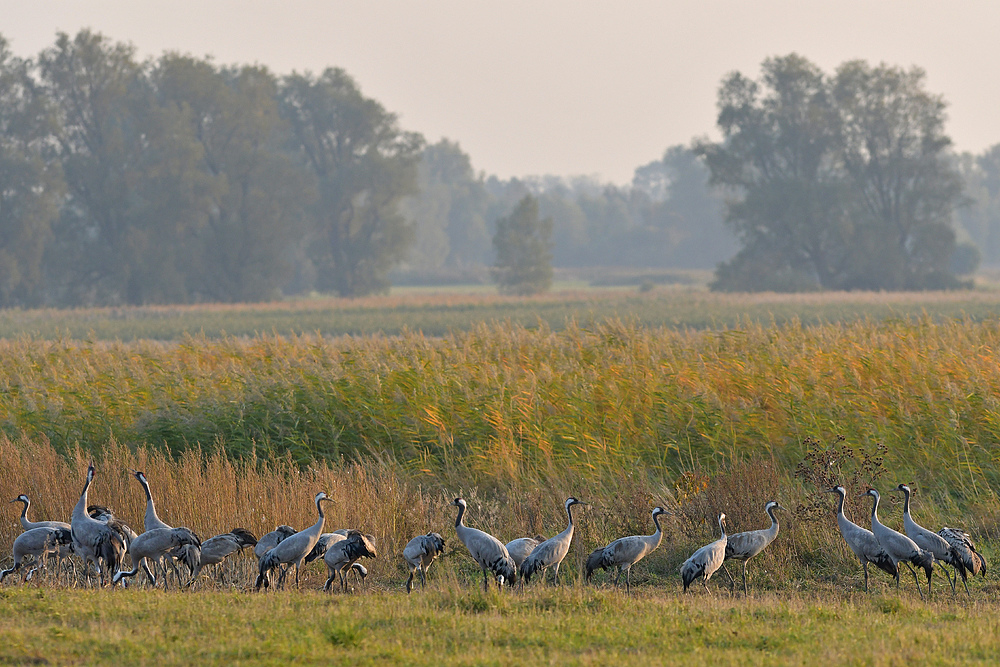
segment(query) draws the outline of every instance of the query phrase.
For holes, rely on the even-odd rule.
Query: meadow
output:
[[[832,497],[819,492],[838,481],[857,491],[872,483],[883,492],[882,521],[898,528],[900,510],[890,489],[904,481],[915,487],[914,516],[926,527],[961,526],[975,537],[990,564],[1000,537],[1000,411],[1000,295],[988,292],[905,295],[713,295],[689,289],[648,293],[601,291],[517,300],[448,295],[395,304],[392,297],[317,308],[332,321],[350,307],[379,334],[296,328],[303,304],[135,310],[110,318],[125,328],[73,333],[109,314],[105,311],[5,313],[11,335],[0,343],[0,498],[32,497],[31,519],[66,518],[77,500],[89,458],[99,466],[90,501],[108,505],[133,525],[140,525],[145,496],[129,469],[146,471],[162,518],[207,537],[241,525],[259,535],[282,523],[304,528],[316,519],[311,497],[321,488],[333,497],[328,527],[358,527],[375,535],[380,553],[357,595],[318,595],[325,574],[321,564],[308,571],[303,591],[255,597],[242,595],[254,566],[247,557],[231,565],[224,581],[209,572],[188,592],[62,590],[47,582],[0,586],[4,607],[28,610],[0,632],[0,660],[33,661],[43,635],[62,651],[54,662],[83,661],[72,638],[98,628],[112,639],[101,659],[277,662],[284,651],[301,650],[306,662],[338,656],[358,661],[485,663],[524,658],[589,663],[637,654],[647,661],[717,664],[816,660],[865,664],[900,664],[910,657],[962,663],[995,656],[995,575],[971,583],[973,601],[954,600],[942,577],[935,577],[936,602],[921,603],[905,578],[903,593],[889,592],[885,575],[873,572],[874,595],[860,596],[861,570],[836,531]],[[477,593],[478,570],[454,536],[452,499],[459,494],[469,501],[468,523],[503,538],[559,532],[566,524],[561,501],[570,494],[586,500],[559,591],[534,586],[515,596]],[[749,601],[722,590],[681,597],[677,567],[695,548],[715,538],[714,515],[725,510],[733,532],[765,527],[764,503],[774,497],[787,507],[778,540],[750,567],[754,592]],[[658,503],[669,509],[663,545],[632,573],[638,596],[628,603],[598,574],[596,589],[581,582],[580,565],[590,550],[621,535],[652,532],[649,511]],[[143,653],[141,619],[176,615],[187,604],[192,615],[245,614],[234,625],[254,628],[252,639],[220,634],[201,646],[182,646],[189,620],[157,630],[158,653]],[[405,571],[398,556],[409,537],[432,529],[445,535],[449,552],[432,570],[432,589],[401,604]],[[19,531],[13,504],[0,525],[0,544],[9,546]],[[454,319],[434,334],[410,324],[429,313]],[[134,327],[146,311],[163,313],[157,336]],[[851,493],[848,514],[863,525],[871,506]],[[289,328],[257,329],[258,319],[281,315]],[[217,316],[216,327],[192,329],[192,320]],[[843,628],[843,645],[818,640]],[[438,639],[406,641],[422,630]],[[524,308],[523,323],[504,308]],[[748,634],[728,638],[733,622]]]

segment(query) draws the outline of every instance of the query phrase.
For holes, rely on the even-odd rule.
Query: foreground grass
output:
[[[522,594],[456,590],[431,590],[408,597],[396,592],[332,596],[313,591],[254,594],[210,592],[176,594],[157,591],[14,589],[0,591],[4,621],[0,626],[0,662],[18,664],[318,664],[506,664],[536,662],[555,664],[674,664],[697,665],[796,664],[963,664],[992,662],[1000,652],[999,603],[980,600],[969,602],[946,595],[928,604],[904,594],[823,592],[759,595],[747,600],[722,592],[681,596],[675,590],[641,589],[630,599],[611,589],[571,587],[555,590],[534,588]]]

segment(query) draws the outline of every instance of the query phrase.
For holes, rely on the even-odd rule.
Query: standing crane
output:
[[[516,577],[516,567],[503,543],[493,536],[480,530],[465,526],[463,518],[467,508],[467,502],[461,496],[451,503],[459,508],[455,524],[456,534],[482,569],[484,586],[484,591],[488,591],[487,571],[491,572],[497,580],[498,588],[502,588],[503,583],[514,585]]]
[[[728,536],[725,552],[725,560],[734,559],[741,560],[745,596],[748,595],[747,577],[746,572],[748,561],[763,551],[778,535],[779,525],[777,520],[773,513],[775,509],[787,510],[776,501],[772,500],[765,504],[765,512],[771,520],[771,525],[765,529],[736,533]],[[734,579],[726,568],[725,572],[735,586]]]
[[[296,586],[299,587],[299,569],[304,558],[312,551],[322,532],[325,518],[321,503],[325,501],[332,502],[324,492],[318,492],[314,500],[318,514],[318,520],[314,525],[284,539],[262,557],[259,563],[259,574],[255,583],[256,589],[269,586],[269,575],[270,571],[282,564],[295,564]],[[283,583],[287,569],[279,578],[279,584]]]
[[[911,563],[915,564],[924,569],[927,577],[929,592],[934,558],[932,553],[919,548],[915,542],[908,537],[882,524],[878,519],[877,512],[880,497],[878,491],[870,488],[866,494],[873,498],[872,519],[872,531],[881,546],[886,552],[897,567],[896,582],[898,590],[900,579],[898,569],[898,563],[904,562],[913,575],[922,600],[924,598],[916,573],[912,568]]]
[[[71,530],[73,549],[83,560],[86,567],[90,562],[97,566],[102,587],[105,582],[105,572],[110,569],[120,567],[126,552],[126,546],[121,536],[106,524],[91,517],[87,512],[88,490],[95,476],[95,468],[92,462],[88,466],[85,485],[72,514]]]
[[[410,594],[415,571],[420,573],[421,588],[425,587],[427,571],[435,559],[444,552],[445,544],[443,537],[439,534],[434,532],[430,532],[425,535],[420,535],[410,540],[404,548],[403,557],[409,567],[409,576],[405,584],[407,593]]]
[[[844,540],[863,566],[865,578],[865,592],[869,591],[869,579],[868,564],[872,563],[898,580],[898,564],[892,560],[879,543],[872,532],[850,521],[844,513],[846,490],[843,486],[837,486],[825,491],[829,493],[838,493],[839,501],[837,518],[839,529]]]
[[[574,527],[571,508],[575,505],[584,503],[574,497],[570,497],[565,500],[564,506],[568,520],[568,526],[563,532],[538,544],[523,562],[520,569],[524,583],[528,583],[533,575],[537,572],[541,572],[544,579],[544,572],[548,567],[553,567],[554,573],[554,582],[558,584],[558,574],[560,565],[568,553],[574,532]]]
[[[259,559],[285,539],[297,533],[295,529],[290,526],[284,525],[278,525],[276,529],[263,535],[257,542],[254,549],[255,556]]]
[[[662,532],[659,517],[667,511],[658,506],[652,510],[652,520],[656,529],[652,535],[635,535],[616,539],[606,546],[593,551],[587,559],[585,571],[585,577],[588,582],[593,572],[598,569],[606,569],[617,566],[619,570],[614,583],[618,584],[623,571],[626,575],[626,593],[630,596],[630,572],[633,565],[657,548],[662,540]]]
[[[13,503],[19,502],[23,503],[23,507],[20,519],[20,522],[24,531],[45,527],[52,528],[63,528],[68,530],[72,529],[69,523],[58,521],[43,521],[33,522],[27,519],[27,515],[30,505],[30,500],[25,494],[21,494],[10,502]]]
[[[953,546],[939,534],[928,530],[917,524],[912,518],[910,511],[911,488],[905,484],[899,484],[896,489],[904,494],[904,501],[903,524],[906,535],[916,543],[918,547],[931,552],[935,560],[952,566],[955,571],[954,581],[950,575],[942,566],[941,570],[945,573],[954,594],[960,569],[965,569],[962,560]],[[930,580],[928,580],[928,594],[930,594]],[[971,595],[966,585],[967,594]],[[963,572],[963,582],[965,577]]]
[[[724,563],[727,538],[725,530],[725,523],[726,515],[721,513],[718,519],[721,535],[720,539],[701,547],[688,558],[680,567],[680,571],[685,592],[696,579],[700,578],[707,591],[707,582],[711,577]]]
[[[517,568],[520,570],[524,561],[537,546],[545,540],[544,536],[538,535],[534,537],[527,537],[517,538],[505,544],[509,554],[514,561]]]

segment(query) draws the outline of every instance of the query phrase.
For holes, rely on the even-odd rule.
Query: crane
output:
[[[325,520],[325,516],[322,508],[322,502],[332,502],[323,491],[317,493],[314,499],[318,514],[318,520],[313,526],[296,533],[284,539],[262,557],[259,563],[259,574],[255,583],[256,589],[269,586],[269,574],[271,570],[282,564],[295,564],[296,582],[296,588],[299,584],[299,570],[303,560],[315,546],[321,534]],[[287,569],[279,580],[279,584],[283,582]]]
[[[873,498],[872,519],[872,531],[881,546],[897,566],[896,582],[898,590],[900,579],[898,569],[898,563],[904,562],[913,575],[921,598],[924,597],[919,585],[919,580],[910,563],[915,564],[924,569],[927,577],[929,592],[934,558],[931,552],[921,549],[908,537],[884,525],[879,521],[877,513],[880,497],[878,491],[870,488],[866,493]]]
[[[19,570],[23,566],[25,557],[32,556],[36,564],[43,564],[50,554],[58,554],[63,545],[69,545],[72,541],[71,530],[67,528],[42,526],[30,529],[20,534],[15,540],[13,546],[13,553],[14,563],[12,568],[0,571],[0,583],[4,580],[6,576]]]
[[[112,583],[117,585],[122,579],[134,577],[140,570],[139,563],[144,559],[155,562],[163,558],[168,552],[173,551],[185,546],[201,547],[201,541],[195,533],[186,527],[176,528],[154,528],[143,532],[132,542],[131,549],[134,567],[131,571],[119,570],[114,576]],[[164,587],[167,588],[168,582],[164,574]],[[156,582],[154,577],[151,582],[155,588]],[[193,583],[193,576],[187,584]]]
[[[932,553],[935,560],[951,565],[955,571],[954,581],[950,575],[942,566],[942,569],[953,589],[954,595],[960,568],[965,569],[962,560],[953,546],[943,537],[939,534],[923,528],[913,520],[910,511],[911,490],[909,486],[901,483],[895,488],[904,494],[903,524],[906,535],[916,543],[918,547]],[[930,594],[930,580],[928,580],[928,594]],[[966,585],[967,594],[971,595],[968,590]]]
[[[563,532],[538,544],[523,562],[520,568],[524,583],[528,583],[533,575],[537,572],[544,572],[549,566],[554,568],[554,581],[558,584],[558,574],[560,565],[569,551],[574,531],[574,525],[572,515],[572,507],[578,504],[586,504],[574,497],[570,497],[565,500],[564,506],[568,520],[568,526]]]
[[[844,513],[844,507],[846,496],[846,489],[842,486],[837,486],[825,491],[829,493],[837,493],[839,497],[837,520],[842,537],[863,566],[865,578],[865,592],[869,591],[869,580],[868,563],[872,564],[898,579],[898,564],[892,560],[879,543],[872,532],[850,521]]]
[[[328,569],[329,576],[324,586],[325,591],[330,589],[335,576],[339,574],[342,588],[346,593],[347,588],[345,570],[352,568],[358,559],[363,557],[375,559],[377,555],[373,537],[352,529],[344,539],[330,545],[324,555],[324,561]]]
[[[765,529],[736,533],[728,536],[725,552],[725,560],[733,559],[742,560],[744,592],[748,596],[748,589],[746,572],[748,561],[760,553],[778,536],[779,524],[773,513],[775,509],[787,510],[776,501],[772,500],[765,504],[765,512],[771,520],[771,525]],[[726,570],[731,582],[736,585],[730,573]]]
[[[589,581],[593,572],[598,569],[606,569],[617,566],[619,570],[615,580],[617,586],[623,571],[626,575],[626,592],[630,596],[630,574],[632,566],[658,547],[662,538],[662,532],[659,517],[667,511],[658,506],[653,509],[651,514],[655,529],[654,533],[650,535],[635,535],[616,539],[606,546],[593,551],[587,559],[585,571],[585,578]]]
[[[73,550],[83,559],[85,566],[92,562],[98,568],[101,585],[105,584],[105,571],[110,568],[120,567],[126,552],[126,546],[123,538],[108,525],[91,517],[87,512],[88,490],[95,476],[95,465],[91,462],[88,467],[85,485],[72,514],[71,529]]]
[[[691,555],[680,567],[680,571],[685,592],[695,579],[700,578],[707,591],[707,582],[711,577],[722,565],[724,561],[727,538],[725,530],[726,515],[721,512],[718,518],[721,535],[719,539],[700,548]]]
[[[984,557],[976,549],[970,535],[962,530],[944,527],[938,534],[948,542],[955,550],[962,564],[958,571],[962,576],[964,584],[968,594],[967,580],[967,573],[971,573],[973,577],[979,573],[985,577],[986,565]]]
[[[409,576],[405,584],[407,593],[410,594],[415,571],[419,572],[422,589],[425,585],[427,571],[435,559],[444,552],[445,542],[440,534],[433,532],[429,532],[425,535],[419,535],[410,540],[404,548],[403,557],[409,567]],[[508,543],[508,553],[510,551]]]
[[[487,571],[492,572],[500,588],[505,581],[508,585],[514,585],[516,577],[516,567],[503,543],[493,536],[480,530],[465,526],[463,522],[463,518],[467,508],[467,502],[460,496],[451,503],[459,508],[455,524],[456,534],[482,569],[484,586],[484,591],[488,591]]]

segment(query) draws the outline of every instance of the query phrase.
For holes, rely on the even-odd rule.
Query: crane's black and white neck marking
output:
[[[325,492],[320,491],[315,497],[315,502],[317,509],[319,518],[320,517],[325,519],[325,515],[322,509],[321,502],[324,501],[332,502],[332,499],[328,498]]]
[[[452,504],[458,506],[459,510],[455,523],[456,528],[462,525],[463,519],[464,514],[467,508],[467,503],[463,498],[459,497],[454,500]]]
[[[571,509],[574,505],[581,504],[587,504],[579,500],[574,497],[569,497],[565,502],[565,510],[568,517],[569,525],[573,526],[573,519]]]
[[[899,484],[895,489],[904,493],[904,514],[909,514],[910,510],[910,506],[911,490],[909,486],[905,484]]]

